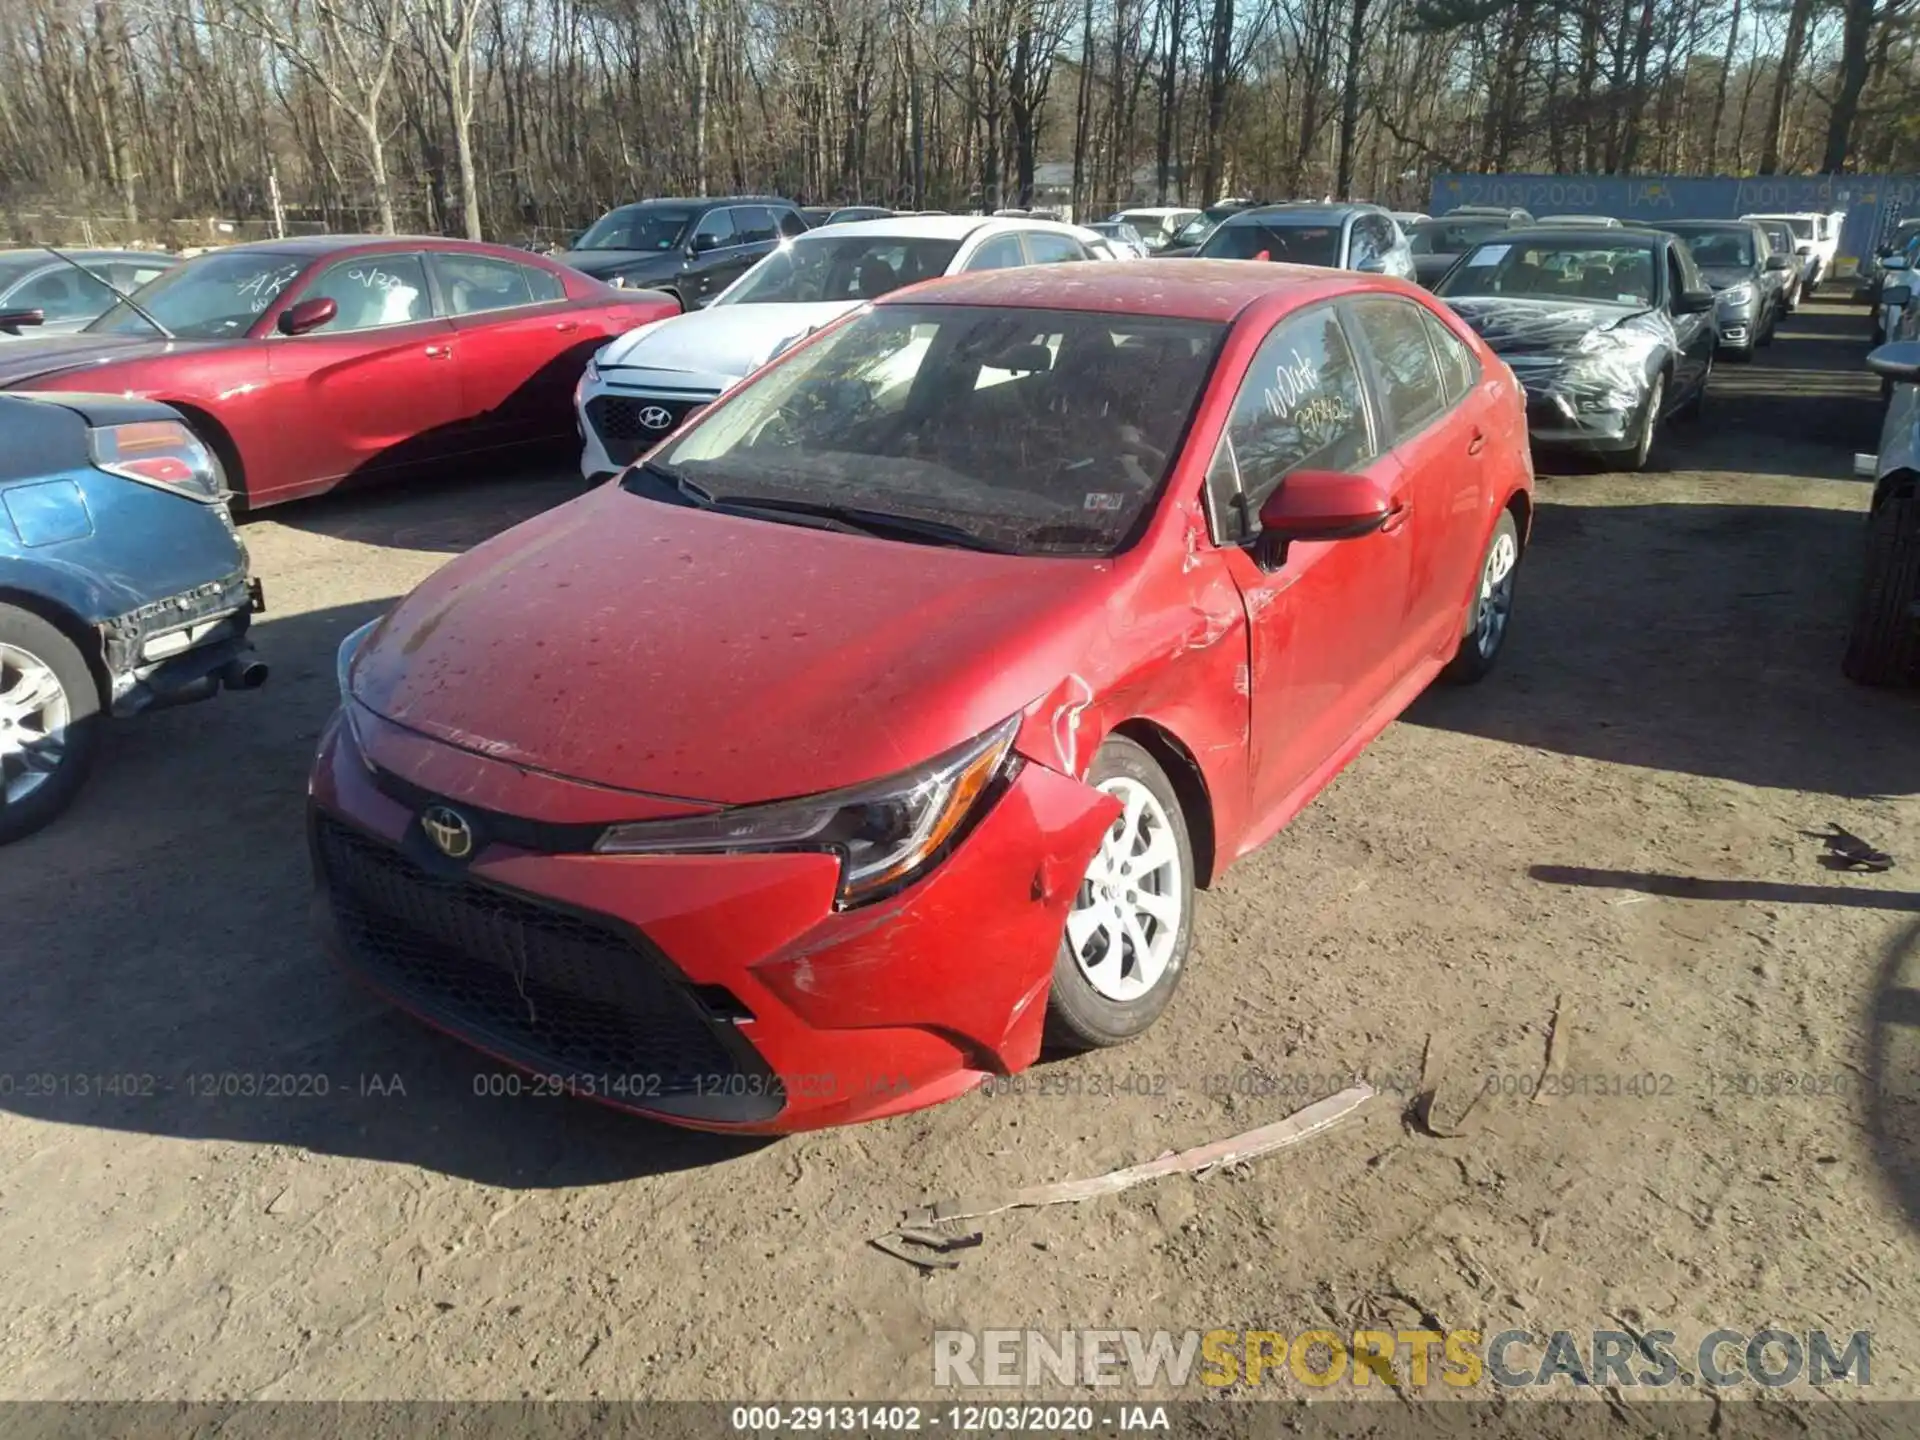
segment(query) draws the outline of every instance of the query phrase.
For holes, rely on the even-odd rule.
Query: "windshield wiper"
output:
[[[765,502],[739,497],[718,497],[670,466],[649,459],[637,467],[638,472],[666,485],[695,508],[722,513],[853,534],[875,535],[875,530],[824,508],[817,510],[800,502]]]
[[[52,247],[42,246],[45,251],[101,284],[114,293],[117,297],[156,330],[163,337],[170,340],[177,337],[127,294],[104,277],[95,273],[71,257]]]
[[[836,521],[878,538],[897,537],[999,554],[1018,553],[1013,548],[981,537],[962,527],[932,520],[857,507],[847,507],[809,501],[750,497],[716,496],[713,501],[718,507],[734,510],[807,516]]]

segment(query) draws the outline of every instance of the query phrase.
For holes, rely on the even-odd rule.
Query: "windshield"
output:
[[[945,274],[959,248],[957,241],[874,236],[840,237],[801,237],[766,256],[715,304],[784,304],[871,300],[906,285]]]
[[[1188,320],[1015,308],[897,304],[867,310],[786,359],[711,409],[655,457],[654,465],[724,501],[852,506],[953,528],[984,545],[1030,554],[1107,555],[1125,543],[1152,507],[1207,381],[1225,326]]]
[[[666,251],[676,247],[693,218],[691,209],[642,205],[636,205],[613,210],[594,223],[581,237],[573,248],[577,250],[611,250]]]
[[[1408,230],[1410,250],[1415,255],[1458,255],[1509,227],[1498,221],[1464,222],[1446,221],[1418,222]]]
[[[0,295],[4,293],[26,276],[46,264],[51,257],[43,253],[37,255],[0,257]]]
[[[1340,265],[1340,226],[1324,224],[1296,224],[1279,221],[1222,226],[1209,237],[1199,253],[1202,258],[1251,259],[1329,267]]]
[[[1571,242],[1485,243],[1452,269],[1435,289],[1441,297],[1505,296],[1645,306],[1654,302],[1655,252],[1648,247]]]
[[[214,252],[176,266],[133,293],[140,306],[176,337],[189,339],[219,339],[244,335],[258,318],[309,264],[308,258],[284,252]],[[136,309],[120,301],[85,328],[87,333],[152,334],[152,328]]]
[[[1137,212],[1125,212],[1119,218],[1120,222],[1131,224],[1138,230],[1146,244],[1152,248],[1161,248],[1171,243],[1171,233],[1178,225],[1181,217]]]
[[[1776,223],[1785,225],[1796,240],[1810,240],[1814,238],[1813,221],[1809,218],[1787,217]]]
[[[1750,268],[1756,263],[1753,236],[1745,227],[1729,226],[1724,228],[1675,230],[1686,242],[1696,264],[1703,268]]]

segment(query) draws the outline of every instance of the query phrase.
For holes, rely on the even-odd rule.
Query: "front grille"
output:
[[[721,1120],[748,1121],[776,1115],[784,1103],[783,1088],[750,1045],[704,1011],[660,954],[635,932],[533,901],[459,874],[435,874],[400,851],[320,814],[314,820],[314,845],[330,908],[348,959],[381,988],[426,1018],[517,1065],[566,1082],[570,1089],[646,1109]]]
[[[602,394],[591,399],[586,406],[588,420],[614,462],[622,464],[629,463],[675,430],[707,401],[700,400],[635,397]],[[665,423],[645,424],[646,418],[658,422],[660,413],[667,417]]]

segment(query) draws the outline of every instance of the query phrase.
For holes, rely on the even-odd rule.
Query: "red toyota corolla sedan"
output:
[[[571,438],[577,433],[571,395],[589,356],[610,337],[679,311],[672,298],[646,291],[622,291],[524,250],[451,240],[336,235],[223,248],[176,267],[74,335],[13,341],[0,348],[0,388],[124,393],[165,401],[181,412],[222,460],[228,483],[247,506],[258,507],[325,490],[350,477],[402,470],[471,453]]]
[[[1438,674],[1477,680],[1500,654],[1530,520],[1532,481],[1521,390],[1472,332],[1410,284],[1362,275],[1237,261],[992,271],[894,293],[776,360],[624,476],[458,558],[340,650],[341,709],[324,733],[310,791],[317,919],[343,962],[403,1007],[550,1085],[691,1126],[774,1132],[866,1119],[936,1102],[1035,1061],[1045,1036],[1082,1048],[1126,1041],[1168,1005],[1186,965],[1196,889],[1273,834]]]

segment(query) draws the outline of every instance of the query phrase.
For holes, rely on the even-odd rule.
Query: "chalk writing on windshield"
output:
[[[236,293],[246,302],[253,313],[259,314],[268,307],[299,273],[299,265],[289,265],[277,270],[261,272],[236,283]]]

